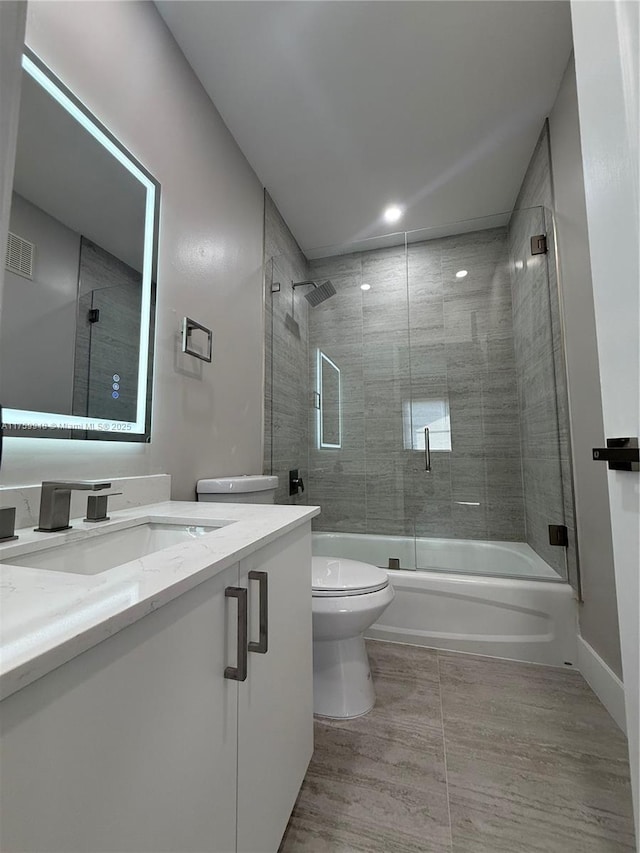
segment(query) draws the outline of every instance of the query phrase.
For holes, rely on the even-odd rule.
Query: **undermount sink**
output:
[[[0,559],[0,563],[77,574],[94,575],[136,559],[152,554],[177,544],[195,540],[226,525],[224,523],[196,525],[152,521],[141,523],[122,529],[105,531],[86,538],[17,556],[7,556]]]

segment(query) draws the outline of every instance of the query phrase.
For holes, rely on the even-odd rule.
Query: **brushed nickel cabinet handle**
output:
[[[259,584],[259,642],[250,641],[248,645],[248,651],[262,654],[266,654],[268,650],[268,576],[267,572],[259,571],[249,571],[248,576],[249,580],[257,580]]]
[[[225,590],[225,598],[236,598],[238,607],[237,618],[237,633],[236,637],[237,645],[237,663],[236,667],[226,666],[224,672],[224,678],[240,681],[244,681],[247,677],[247,646],[248,624],[247,615],[248,611],[247,604],[247,589],[238,587],[227,587]]]

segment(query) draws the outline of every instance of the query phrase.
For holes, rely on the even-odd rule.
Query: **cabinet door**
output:
[[[0,850],[56,853],[110,851],[137,853],[230,853],[236,845],[237,682],[223,678],[226,665],[235,665],[236,603],[225,597],[225,587],[238,585],[238,564],[191,590],[1,702],[2,764]]]
[[[313,749],[312,638],[311,605],[311,548],[310,523],[281,538],[240,563],[240,585],[249,587],[249,641],[259,643],[259,615],[260,581],[249,578],[249,572],[266,573],[268,586],[268,652],[248,651],[248,680],[239,685],[238,728],[238,804],[237,849],[240,853],[276,853],[305,774]]]

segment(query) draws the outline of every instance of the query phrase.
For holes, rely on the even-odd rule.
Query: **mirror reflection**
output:
[[[15,172],[4,278],[3,308],[0,323],[0,396],[12,434],[141,440],[149,439],[150,391],[154,306],[153,288],[159,185],[31,53],[23,58],[23,77]]]
[[[330,357],[318,349],[317,359],[318,357],[317,368],[318,373],[317,382],[319,399],[318,420],[318,442],[320,448],[342,448],[341,381],[340,369]]]

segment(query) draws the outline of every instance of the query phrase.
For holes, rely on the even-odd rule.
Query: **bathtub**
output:
[[[345,556],[387,568],[389,557],[399,558],[401,566],[414,566],[416,549],[419,563],[430,568],[388,570],[396,595],[394,601],[366,634],[370,638],[556,666],[574,665],[577,654],[577,606],[572,589],[527,544],[445,539],[426,539],[414,541],[411,537],[332,533],[313,533],[313,554],[328,556]]]

